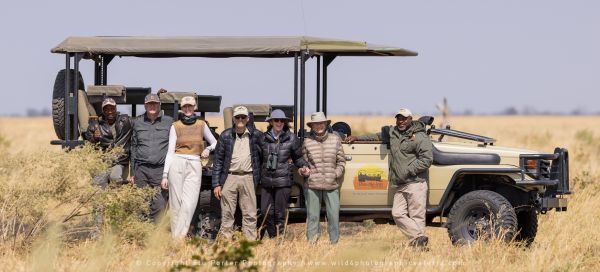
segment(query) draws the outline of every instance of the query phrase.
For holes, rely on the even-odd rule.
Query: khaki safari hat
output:
[[[108,105],[111,105],[116,107],[116,103],[114,99],[109,97],[107,98],[106,98],[102,101],[101,108],[103,108]]]
[[[234,118],[236,116],[243,115],[248,116],[249,114],[249,112],[247,108],[243,106],[238,106],[233,109],[233,114]]]
[[[400,115],[404,117],[410,117],[412,116],[412,112],[409,109],[405,108],[401,108],[395,115],[396,118],[399,114]]]
[[[196,99],[194,97],[190,96],[186,96],[182,98],[180,103],[182,107],[186,105],[190,105],[194,107],[195,110],[196,108]]]
[[[156,94],[149,94],[147,95],[146,95],[144,100],[144,104],[149,103],[160,103],[160,99],[158,95]]]
[[[328,126],[331,122],[331,120],[327,119],[327,118],[323,112],[316,112],[311,114],[311,121],[306,123],[310,126],[314,123],[323,122],[327,122]]]

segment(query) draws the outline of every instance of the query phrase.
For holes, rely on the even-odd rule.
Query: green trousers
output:
[[[339,189],[331,190],[316,190],[305,188],[304,194],[305,196],[305,203],[307,214],[307,237],[309,241],[314,242],[317,240],[320,233],[320,219],[321,203],[325,202],[327,220],[328,222],[328,231],[330,242],[333,244],[337,243],[339,239],[339,216],[340,204]]]

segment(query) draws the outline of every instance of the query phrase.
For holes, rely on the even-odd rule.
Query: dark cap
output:
[[[151,94],[153,93],[146,95],[144,101],[145,105],[147,103],[155,102],[156,103],[160,103],[160,99],[158,95],[156,94]]]

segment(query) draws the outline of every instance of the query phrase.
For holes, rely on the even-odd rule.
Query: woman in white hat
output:
[[[181,119],[173,123],[170,130],[168,151],[166,156],[162,182],[161,187],[169,190],[169,204],[171,212],[171,229],[172,237],[177,238],[185,237],[188,232],[189,228],[198,200],[201,185],[202,171],[201,158],[207,158],[212,150],[214,150],[217,142],[206,123],[198,118],[194,112],[196,108],[196,99],[191,96],[182,97],[181,104],[182,115]],[[204,140],[206,140],[210,145],[204,148]]]
[[[339,210],[340,206],[339,197],[339,188],[343,177],[345,166],[345,156],[341,138],[334,133],[329,133],[327,128],[331,121],[327,119],[323,112],[316,112],[311,115],[311,121],[307,123],[311,127],[311,132],[304,140],[303,148],[304,158],[307,162],[309,166],[309,170],[299,171],[300,174],[308,177],[304,185],[304,192],[307,215],[307,237],[309,241],[314,242],[317,240],[320,232],[319,227],[321,202],[325,202],[328,222],[328,230],[330,242],[335,245],[339,239]]]
[[[262,152],[261,181],[261,211],[266,218],[266,231],[271,239],[283,233],[285,221],[285,216],[291,191],[292,182],[292,165],[288,162],[292,160],[297,168],[301,169],[307,166],[303,158],[302,149],[302,144],[298,137],[291,131],[289,124],[290,120],[281,109],[275,109],[266,120],[269,124],[266,133],[262,134],[259,142]]]

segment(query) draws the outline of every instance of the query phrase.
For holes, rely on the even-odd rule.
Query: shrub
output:
[[[0,156],[0,248],[16,250],[26,249],[50,224],[61,224],[63,231],[60,236],[65,239],[75,234],[90,234],[93,227],[90,217],[94,204],[109,207],[105,222],[112,226],[111,230],[115,230],[131,241],[143,239],[147,225],[141,223],[139,215],[147,205],[147,200],[151,190],[136,190],[128,185],[103,191],[91,184],[92,177],[106,171],[113,161],[123,150],[115,149],[105,153],[90,144],[68,151],[41,151],[33,155],[17,153]]]

